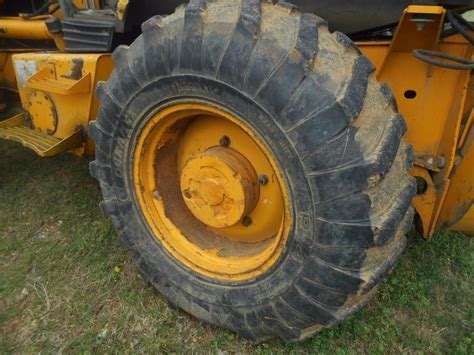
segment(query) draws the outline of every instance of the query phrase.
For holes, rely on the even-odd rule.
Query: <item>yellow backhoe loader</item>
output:
[[[367,303],[403,252],[412,222],[425,238],[445,228],[474,234],[473,22],[474,1],[350,0],[296,0],[292,1],[228,0],[155,1],[151,0],[0,0],[0,138],[17,141],[46,158],[66,151],[79,156],[91,156],[90,171],[100,184],[103,200],[100,205],[135,260],[140,273],[176,306],[204,321],[232,330],[256,342],[277,336],[285,341],[298,341],[337,324]]]

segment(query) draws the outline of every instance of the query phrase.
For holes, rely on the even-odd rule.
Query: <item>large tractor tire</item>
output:
[[[91,123],[89,133],[96,143],[96,160],[91,163],[91,173],[100,183],[103,195],[102,210],[111,219],[125,245],[131,252],[143,276],[175,305],[204,321],[233,330],[247,338],[259,341],[277,336],[286,341],[297,341],[311,336],[323,328],[332,327],[363,306],[374,293],[382,278],[390,272],[406,245],[405,235],[412,223],[411,200],[415,192],[414,180],[407,173],[412,163],[410,147],[402,140],[406,127],[387,86],[376,81],[373,66],[343,33],[329,33],[326,23],[315,15],[301,13],[291,5],[255,0],[195,0],[168,17],[154,17],[142,25],[143,34],[129,47],[121,46],[112,54],[116,67],[108,82],[98,86],[97,92],[101,105],[97,120]]]

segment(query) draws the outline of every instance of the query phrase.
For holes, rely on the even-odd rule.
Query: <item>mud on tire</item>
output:
[[[103,195],[102,209],[112,220],[121,238],[134,257],[143,276],[174,304],[200,319],[232,330],[247,338],[258,341],[277,336],[286,341],[295,341],[307,338],[323,328],[332,327],[364,305],[371,296],[382,278],[389,273],[405,247],[405,235],[412,222],[411,200],[415,192],[414,182],[407,172],[412,163],[411,150],[402,140],[406,127],[387,86],[376,81],[373,66],[343,33],[329,33],[326,23],[315,15],[303,14],[289,4],[250,0],[229,0],[215,1],[195,0],[168,17],[154,17],[143,24],[143,34],[129,47],[121,46],[112,54],[116,67],[109,81],[98,86],[97,91],[101,106],[97,121],[91,123],[89,133],[96,143],[96,160],[90,164],[91,173],[100,183]],[[147,112],[161,103],[190,97],[215,103],[234,112],[256,131],[278,159],[291,194],[293,222],[288,243],[279,261],[269,271],[255,279],[233,283],[210,279],[191,271],[171,257],[147,228],[133,194],[131,168],[134,143]]]

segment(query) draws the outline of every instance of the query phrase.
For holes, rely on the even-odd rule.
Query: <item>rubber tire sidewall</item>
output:
[[[195,302],[235,308],[254,306],[272,299],[285,292],[298,277],[310,257],[311,242],[315,240],[314,231],[312,194],[299,158],[285,135],[275,122],[274,118],[253,100],[231,87],[215,80],[192,75],[163,77],[144,87],[134,95],[122,113],[114,142],[112,171],[114,178],[114,188],[116,196],[128,197],[118,205],[123,221],[127,222],[126,243],[132,250],[145,274],[154,276],[151,282],[174,303],[190,312],[187,301],[182,302],[183,292]],[[188,268],[169,254],[151,230],[141,211],[135,194],[133,178],[133,158],[138,136],[150,118],[157,112],[167,106],[184,102],[203,102],[222,108],[240,119],[260,137],[276,160],[287,186],[292,214],[291,218],[292,222],[287,243],[281,256],[272,268],[257,278],[238,282],[227,282],[207,277]],[[125,177],[124,184],[119,183],[121,175]]]

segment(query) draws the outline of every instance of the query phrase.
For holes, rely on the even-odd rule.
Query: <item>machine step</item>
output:
[[[50,157],[72,149],[81,147],[83,143],[81,130],[78,130],[69,136],[62,139],[38,132],[30,128],[25,125],[23,113],[22,113],[0,122],[0,138],[19,142],[25,147],[34,150],[40,157]]]
[[[26,81],[26,85],[30,88],[51,93],[62,95],[72,95],[84,93],[88,93],[91,89],[90,80],[90,73],[88,73],[75,80],[63,78],[64,79],[58,81],[56,73],[52,68],[44,67]]]

